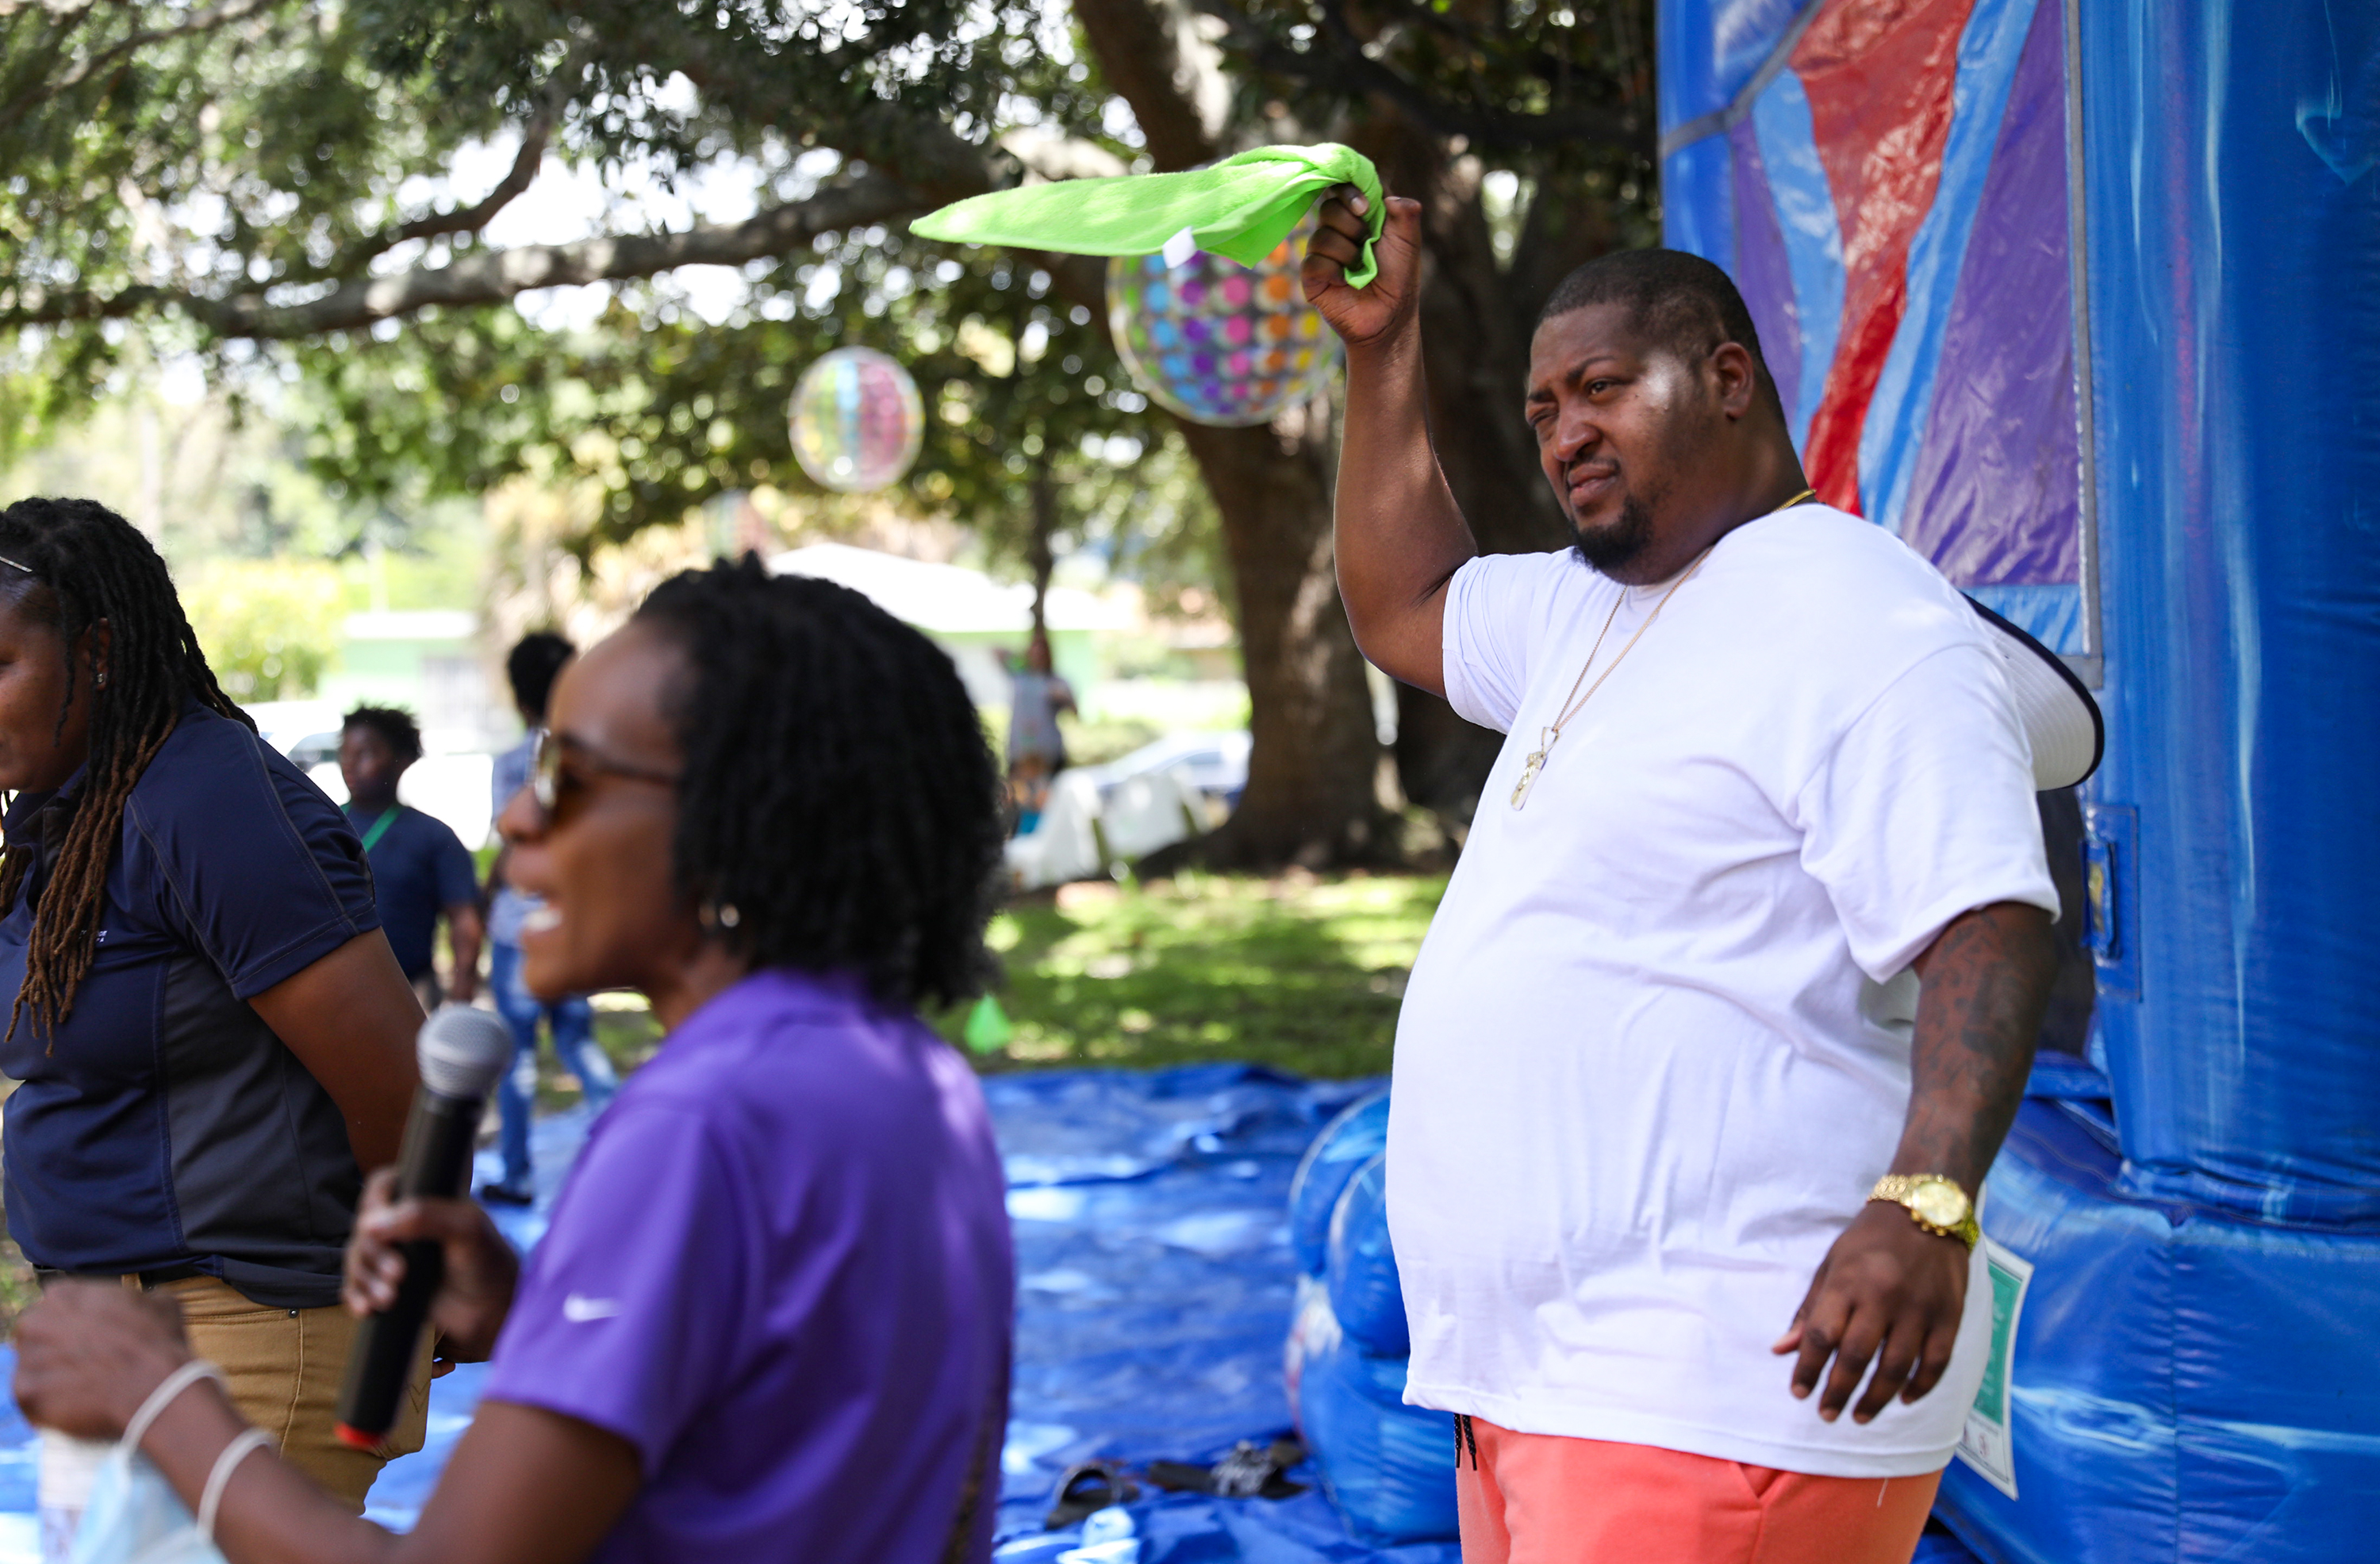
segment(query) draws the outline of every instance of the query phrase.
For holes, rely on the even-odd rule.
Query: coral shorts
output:
[[[1457,1419],[1457,1473],[1463,1564],[1909,1564],[1935,1497],[1940,1473],[1887,1479],[1815,1476],[1640,1445],[1512,1432],[1474,1417]]]

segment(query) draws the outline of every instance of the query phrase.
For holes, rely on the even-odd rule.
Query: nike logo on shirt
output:
[[[574,1292],[566,1296],[563,1305],[564,1318],[572,1323],[585,1323],[613,1317],[623,1312],[617,1300],[603,1298],[591,1298]]]

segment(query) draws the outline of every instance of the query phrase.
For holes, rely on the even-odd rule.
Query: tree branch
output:
[[[587,57],[584,48],[574,48],[550,76],[535,113],[524,123],[522,143],[509,170],[485,198],[471,206],[427,215],[393,228],[361,237],[339,252],[328,264],[292,271],[283,281],[308,282],[351,276],[379,256],[407,241],[480,231],[534,181],[540,169],[552,127],[569,100],[571,80]]]
[[[1222,152],[1204,122],[1185,78],[1186,69],[1169,15],[1150,0],[1074,0],[1073,11],[1109,85],[1128,103],[1160,170],[1185,170],[1220,156]]]
[[[468,255],[443,265],[416,267],[389,275],[347,281],[318,298],[296,304],[273,305],[259,291],[215,298],[173,289],[135,285],[106,296],[79,293],[32,297],[17,309],[0,310],[0,329],[127,317],[163,306],[176,309],[224,338],[285,339],[360,328],[437,306],[471,306],[501,302],[533,289],[649,276],[690,264],[735,264],[796,253],[820,236],[914,214],[929,204],[899,183],[872,174],[820,192],[808,200],[771,208],[742,223],[703,224],[677,233],[602,236],[565,244],[518,247]]]
[[[1193,0],[1203,12],[1225,21],[1234,45],[1257,69],[1346,97],[1376,96],[1392,103],[1439,136],[1463,136],[1477,149],[1535,150],[1587,141],[1623,149],[1650,161],[1657,153],[1654,124],[1630,112],[1599,108],[1574,108],[1536,115],[1518,114],[1441,99],[1388,66],[1366,56],[1337,6],[1326,6],[1322,31],[1331,46],[1301,51],[1289,47],[1230,0]]]
[[[287,0],[233,0],[227,4],[201,12],[175,26],[137,32],[103,50],[64,74],[42,84],[39,90],[26,92],[0,111],[0,132],[10,128],[37,104],[75,89],[125,55],[141,48],[176,38],[215,30],[285,4]],[[92,7],[87,6],[70,19],[78,20]]]
[[[424,216],[370,242],[377,247],[370,253],[378,254],[407,241],[479,231],[533,182],[541,167],[543,154],[566,94],[560,87],[561,76],[557,73],[536,114],[524,125],[522,144],[510,169],[484,199],[469,207]]]

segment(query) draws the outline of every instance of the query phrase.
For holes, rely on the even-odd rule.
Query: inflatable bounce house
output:
[[[1410,1342],[1398,1274],[1388,1235],[1384,1153],[1390,1101],[1385,1089],[1350,1105],[1323,1128],[1297,1167],[1290,1194],[1290,1236],[1300,1276],[1284,1366],[1291,1404],[1330,1497],[1358,1541],[1378,1545],[1456,1537],[1452,1415],[1402,1404]]]
[[[2295,0],[1660,0],[1661,154],[1668,242],[1722,263],[1742,285],[1819,494],[1896,532],[1968,591],[2064,654],[2107,712],[2106,762],[2076,800],[2045,795],[2054,850],[2072,864],[2078,991],[2054,1016],[2034,1086],[1983,1200],[1995,1289],[1994,1356],[1938,1513],[1993,1564],[2380,1558],[2380,6]]]

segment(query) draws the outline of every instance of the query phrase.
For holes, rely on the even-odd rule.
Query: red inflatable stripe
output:
[[[1897,6],[1867,0],[1828,0],[1794,50],[1791,65],[1809,100],[1818,153],[1837,205],[1846,277],[1842,328],[1826,387],[1805,441],[1804,469],[1822,500],[1850,511],[1860,512],[1858,453],[1868,405],[1907,305],[1907,260],[1912,242],[1934,200],[1952,111],[1958,49],[1973,0],[1912,0]]]

